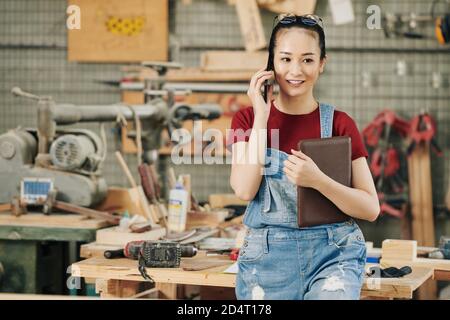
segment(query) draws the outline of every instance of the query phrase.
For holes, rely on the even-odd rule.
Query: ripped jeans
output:
[[[238,260],[238,269],[236,291],[237,299],[304,300],[354,300],[359,299],[364,277],[364,270],[366,255],[365,241],[362,233],[358,226],[352,219],[347,222],[319,226],[309,228],[295,229],[272,227],[248,229]]]

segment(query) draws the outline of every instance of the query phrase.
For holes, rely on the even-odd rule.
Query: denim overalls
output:
[[[352,218],[347,222],[316,226],[307,228],[299,228],[297,221],[297,186],[289,181],[283,171],[283,161],[287,159],[288,154],[276,149],[268,148],[266,154],[266,164],[262,181],[257,194],[247,207],[244,218],[244,224],[249,228],[239,253],[236,292],[237,299],[359,299],[364,276],[364,269],[366,254],[365,242],[362,232]],[[320,115],[321,138],[332,137],[334,107],[320,103],[319,107]]]

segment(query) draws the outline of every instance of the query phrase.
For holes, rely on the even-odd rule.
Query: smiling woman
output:
[[[253,106],[238,112],[233,118],[231,130],[251,133],[246,135],[233,134],[227,143],[231,146],[233,157],[230,184],[238,197],[250,201],[244,217],[244,224],[249,228],[238,261],[239,270],[237,279],[236,294],[239,299],[358,299],[362,283],[366,250],[363,236],[353,218],[375,221],[380,209],[374,184],[366,159],[368,155],[356,125],[350,116],[330,105],[317,101],[313,93],[314,87],[326,65],[325,36],[320,17],[311,15],[299,16],[290,14],[278,17],[270,39],[267,69],[260,69],[251,79],[248,92]],[[352,144],[352,187],[345,186],[331,179],[321,171],[311,158],[296,149],[299,141],[306,139],[327,138],[331,136],[350,136]],[[349,216],[347,222],[298,228],[297,213],[297,186],[315,188]],[[267,103],[262,97],[261,88],[266,80],[274,79],[279,85],[279,94],[274,98],[272,86],[268,89]],[[256,154],[259,162],[242,163],[242,159],[254,158]],[[273,130],[278,130],[277,141],[272,141]],[[340,245],[343,238],[352,245]]]

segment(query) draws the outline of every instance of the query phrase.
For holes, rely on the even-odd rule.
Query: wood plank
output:
[[[155,282],[164,283],[191,284],[195,285],[199,284],[204,285],[231,287],[235,287],[235,275],[220,273],[234,262],[230,260],[230,263],[224,266],[215,267],[199,271],[183,271],[182,268],[146,268],[147,272]],[[100,279],[117,279],[137,281],[144,281],[138,270],[137,261],[126,259],[113,259],[91,258],[73,264],[71,269],[74,276],[99,278]],[[225,259],[222,257],[209,257],[213,259]],[[185,263],[186,258],[182,258],[182,267]]]
[[[209,72],[204,71],[199,68],[184,68],[179,70],[169,70],[166,75],[166,80],[170,82],[237,82],[245,82],[249,81],[255,72],[249,71],[220,72]]]
[[[87,242],[91,242],[95,240],[95,233],[97,228],[59,227],[37,226],[23,225],[25,226],[15,225],[0,225],[0,239],[15,240],[47,241],[68,241]]]
[[[203,71],[241,71],[246,70],[255,72],[260,69],[266,67],[268,58],[268,54],[267,52],[229,51],[205,51],[201,53],[200,62],[200,66]]]
[[[104,252],[107,250],[116,250],[121,249],[124,247],[120,245],[105,245],[99,244],[95,242],[91,242],[91,243],[84,244],[80,246],[80,257],[83,258],[89,258],[94,257],[103,258],[104,256]]]
[[[417,147],[407,159],[408,165],[408,176],[410,197],[411,209],[412,229],[413,239],[417,241],[419,245],[423,246],[422,220],[421,209],[421,198],[420,194],[421,190],[420,181],[420,175],[418,172],[417,159],[418,155]]]
[[[232,194],[226,194],[222,193],[220,194],[210,194],[208,198],[208,201],[212,209],[213,208],[223,208],[228,205],[247,205],[249,201],[246,201],[239,199],[236,195]]]
[[[433,279],[441,281],[450,281],[450,271],[446,271],[438,270],[435,269],[433,277]]]
[[[141,186],[137,186],[133,188],[128,188],[112,187],[108,188],[107,197],[95,208],[98,210],[119,212],[122,213],[127,212],[131,215],[140,215],[144,217],[154,224],[155,224],[154,219],[156,219],[155,214],[151,210],[145,195],[143,195],[143,191]]]
[[[213,211],[207,212],[191,211],[187,213],[186,228],[187,230],[192,229],[198,227],[207,226],[217,228],[219,224],[223,222],[228,215],[228,211],[223,210],[221,211]]]
[[[138,62],[149,60],[167,61],[168,55],[168,0],[130,0],[126,2],[119,0],[99,0],[95,1],[85,0],[70,0],[68,5],[77,5],[80,9],[82,19],[80,29],[68,30],[68,61],[108,62]]]
[[[414,192],[411,194],[411,198],[413,222],[412,230],[414,239],[416,239],[420,245],[427,246],[434,246],[435,242],[433,205],[432,200],[431,172],[430,161],[430,146],[426,143],[421,143],[416,146],[408,160],[408,166],[412,165],[412,170],[408,173],[413,185],[410,184],[410,188],[414,188]],[[435,281],[428,281],[417,293],[418,299],[435,299],[437,294],[437,285]]]
[[[254,51],[265,48],[267,44],[259,10],[257,5],[256,0],[236,0],[236,8],[240,24],[241,33],[243,37],[246,51]]]
[[[158,283],[167,283],[230,287],[235,287],[236,275],[221,273],[234,261],[229,261],[229,264],[200,271],[183,271],[182,268],[146,268],[148,274]],[[413,272],[401,278],[380,278],[376,279],[370,278],[365,278],[361,296],[393,298],[411,298],[413,291],[420,287],[424,282],[432,276],[433,271],[429,268],[417,267],[413,267]],[[91,258],[72,265],[72,273],[74,276],[87,277],[92,277],[102,279],[117,279],[135,281],[144,281],[137,268],[137,262],[129,259],[116,259],[110,260],[98,258]],[[216,259],[225,263],[228,258],[224,257],[207,257],[212,260]],[[182,258],[182,267],[186,264],[186,260],[190,259],[193,260],[200,258]],[[368,264],[367,267],[373,266],[373,264]]]
[[[411,299],[415,290],[432,277],[433,272],[431,268],[416,267],[412,267],[412,273],[400,278],[365,278],[361,294],[364,297],[370,296],[371,297],[398,298]],[[368,268],[373,265],[369,264],[365,267]]]
[[[96,229],[105,227],[111,225],[106,220],[92,219],[88,219],[85,217],[74,214],[55,214],[47,215],[36,213],[30,213],[19,216],[14,216],[9,213],[0,213],[0,226],[24,226],[44,228],[55,228],[53,227],[63,228]]]
[[[177,299],[177,284],[171,283],[155,283],[155,287],[159,292],[159,297],[165,299]]]
[[[125,246],[128,242],[132,241],[145,240],[158,240],[166,235],[166,229],[161,227],[155,226],[149,231],[141,233],[134,233],[126,231],[122,231],[119,227],[114,227],[102,229],[98,230],[96,234],[96,240],[97,244],[106,245],[112,245]]]
[[[264,1],[259,1],[259,5],[263,8],[276,13],[293,13],[297,15],[313,14],[315,10],[317,0],[304,0],[300,1],[292,0],[285,0],[283,1],[270,2]]]
[[[424,237],[423,241],[423,245],[432,247],[435,246],[435,239],[434,216],[433,208],[432,187],[431,167],[430,160],[430,147],[429,143],[422,145],[420,149],[420,164],[421,182],[422,190],[421,195],[423,227],[423,233]]]
[[[450,271],[450,260],[440,259],[418,258],[412,261],[411,260],[391,259],[387,260],[382,258],[380,261],[381,264],[389,266],[395,266],[399,265],[403,266],[407,265],[412,266],[422,267],[431,269],[435,271],[437,270],[442,271]]]

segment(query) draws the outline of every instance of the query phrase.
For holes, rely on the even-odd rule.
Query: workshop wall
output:
[[[450,160],[449,153],[450,92],[449,88],[450,56],[434,38],[421,40],[399,39],[386,39],[382,30],[370,30],[366,28],[367,8],[370,4],[378,4],[382,10],[397,13],[429,13],[431,2],[415,0],[381,1],[353,0],[356,19],[355,23],[334,27],[327,1],[319,1],[316,13],[324,18],[329,59],[325,74],[321,77],[316,91],[318,99],[333,104],[352,115],[361,130],[377,113],[389,107],[408,119],[422,110],[428,110],[438,122],[437,140],[444,151],[444,157],[438,158],[432,154],[433,192],[435,205],[443,204],[448,182]],[[40,95],[52,95],[56,101],[78,104],[108,104],[120,101],[119,89],[96,82],[100,80],[118,80],[121,76],[119,64],[69,63],[67,59],[67,44],[65,24],[67,2],[63,0],[1,0],[0,8],[0,132],[19,126],[35,126],[35,103],[21,98],[14,98],[10,93],[11,88],[17,85],[30,92]],[[235,8],[228,5],[226,1],[194,0],[191,5],[184,5],[179,1],[171,0],[169,9],[171,60],[182,62],[187,66],[198,66],[200,53],[205,50],[224,49],[244,49]],[[231,192],[229,185],[229,165],[182,165],[174,167],[177,173],[192,173],[193,192],[199,200],[207,200],[208,194],[218,192]],[[126,185],[126,179],[119,169],[112,152],[115,148],[111,125],[107,125],[109,155],[105,164],[105,175],[109,184]],[[268,39],[272,23],[273,13],[262,10],[262,18]],[[439,72],[442,77],[441,88],[432,88],[432,72]],[[396,67],[399,60],[406,61],[407,72],[404,76],[397,75]],[[369,88],[362,85],[364,76],[373,80]],[[433,35],[433,28],[429,25],[422,29],[426,35]],[[137,163],[133,156],[126,156],[131,167]],[[98,131],[99,124],[82,126]],[[163,159],[160,169],[171,160]],[[442,15],[441,9],[438,5],[437,13]]]

